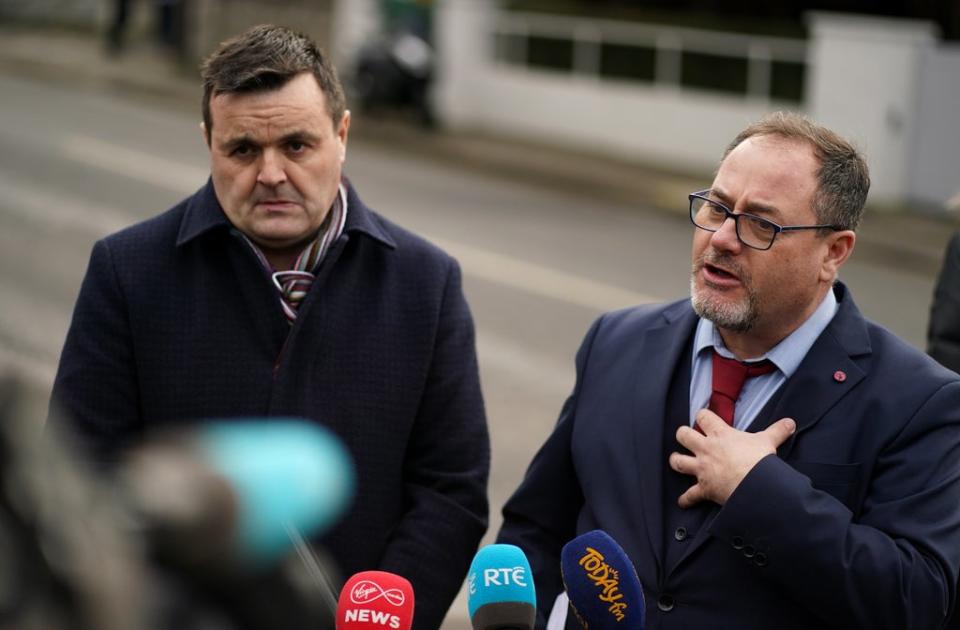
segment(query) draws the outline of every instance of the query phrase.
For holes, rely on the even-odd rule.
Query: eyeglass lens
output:
[[[739,238],[747,245],[759,248],[766,248],[770,246],[776,235],[776,229],[774,224],[764,219],[750,215],[737,215],[729,213],[737,223],[737,230]],[[707,230],[718,231],[727,218],[728,212],[724,207],[706,200],[694,197],[691,202],[691,217],[697,226]]]

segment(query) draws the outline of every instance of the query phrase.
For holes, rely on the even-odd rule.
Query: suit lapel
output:
[[[662,570],[663,488],[663,471],[667,455],[663,451],[663,433],[666,422],[667,393],[670,389],[670,381],[697,320],[688,302],[684,301],[670,306],[664,311],[662,323],[645,331],[639,350],[633,416],[635,461],[637,461],[641,493],[638,508],[642,513],[632,515],[639,522],[645,522],[652,558],[656,559],[657,576],[643,576],[647,579],[657,578]]]
[[[779,419],[786,417],[793,418],[797,423],[797,432],[778,449],[778,456],[787,460],[797,439],[802,439],[803,433],[813,428],[835,404],[850,392],[867,375],[857,359],[871,353],[871,348],[864,319],[843,285],[837,285],[839,308],[835,317],[814,344],[791,378],[785,383],[783,392],[770,414],[766,414],[753,430],[760,431]]]

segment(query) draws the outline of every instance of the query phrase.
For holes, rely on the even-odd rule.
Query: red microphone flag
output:
[[[344,586],[339,597],[336,621],[336,630],[410,630],[412,624],[414,609],[414,594],[410,582],[404,578],[392,573],[380,571],[367,571],[354,574]]]

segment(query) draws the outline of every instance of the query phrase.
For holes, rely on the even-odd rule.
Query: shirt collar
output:
[[[179,247],[216,228],[230,228],[233,227],[217,200],[211,179],[208,180],[205,186],[187,200],[187,207],[180,228],[176,244]],[[343,232],[355,232],[365,234],[392,249],[396,248],[396,242],[359,198],[349,181],[345,176],[342,181],[342,185],[346,190],[346,202],[349,209]]]
[[[838,308],[837,300],[831,288],[827,293],[815,311],[795,330],[759,359],[767,358],[788,378],[795,372],[811,347],[833,318]],[[733,354],[726,348],[717,328],[712,321],[700,317],[697,327],[694,342],[694,355],[698,356],[701,352],[709,348],[714,348],[717,353],[728,358],[733,358]]]

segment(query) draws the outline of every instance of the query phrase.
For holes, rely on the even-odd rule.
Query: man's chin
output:
[[[752,307],[748,298],[737,299],[725,293],[706,291],[695,289],[691,295],[691,303],[697,315],[712,322],[718,327],[735,332],[747,332],[752,328],[757,318],[756,309]]]
[[[750,331],[757,318],[755,312],[751,310],[750,305],[742,301],[710,300],[698,300],[696,298],[692,300],[694,311],[701,317],[714,323],[717,327],[740,333]]]

